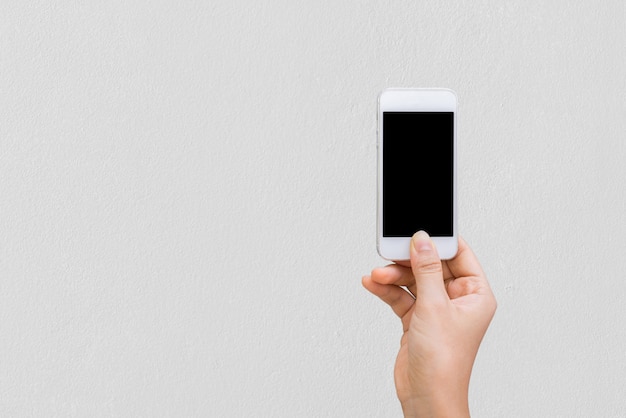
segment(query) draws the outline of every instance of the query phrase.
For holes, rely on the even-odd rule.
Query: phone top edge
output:
[[[399,107],[401,111],[408,111],[412,109],[416,111],[428,111],[430,107],[434,110],[442,110],[455,111],[458,107],[458,97],[453,90],[444,88],[389,88],[380,92],[377,102],[379,112],[397,110],[393,108]]]
[[[386,87],[380,92],[388,91],[386,90],[395,91],[406,90],[411,91],[420,90],[425,91],[430,90],[445,91],[449,91],[454,93],[456,92],[452,89],[447,87]]]

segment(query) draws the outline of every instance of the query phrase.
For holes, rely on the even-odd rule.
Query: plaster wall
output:
[[[500,305],[478,355],[471,383],[471,409],[475,417],[626,417],[625,297],[626,245],[626,140],[626,7],[623,1],[362,1],[111,1],[103,2],[1,2],[0,11],[0,416],[394,417],[402,414],[394,392],[392,372],[402,328],[390,309],[361,288],[360,277],[384,262],[375,251],[376,144],[376,95],[386,87],[449,87],[460,97],[458,141],[460,232],[480,258]],[[419,174],[407,193],[419,195]]]

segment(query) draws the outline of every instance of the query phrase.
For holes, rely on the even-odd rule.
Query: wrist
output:
[[[457,418],[470,417],[468,401],[467,391],[456,392],[440,391],[439,392],[424,396],[407,399],[401,402],[403,413],[405,418],[431,418],[450,417]]]

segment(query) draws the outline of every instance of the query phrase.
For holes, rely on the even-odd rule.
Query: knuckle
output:
[[[437,259],[428,259],[430,260],[425,260],[416,267],[417,273],[428,273],[426,274],[434,273],[438,273],[443,271],[441,261]]]

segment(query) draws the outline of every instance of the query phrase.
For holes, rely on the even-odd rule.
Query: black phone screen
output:
[[[454,120],[454,112],[397,112],[383,112],[382,135],[382,233],[383,237],[410,237],[419,230],[423,230],[432,236],[453,236]]]

